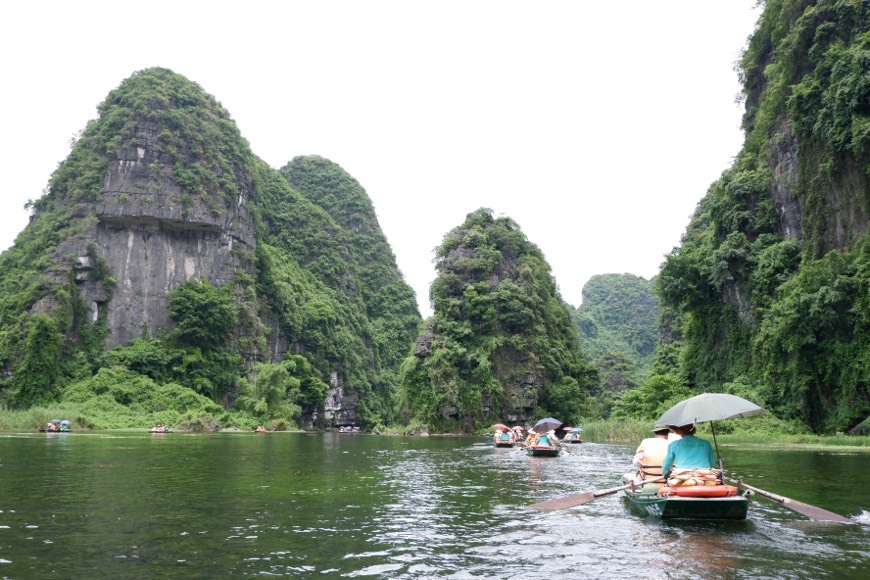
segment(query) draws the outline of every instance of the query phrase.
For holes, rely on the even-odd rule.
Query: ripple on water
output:
[[[28,440],[16,440],[1,449],[5,476],[0,482],[0,555],[16,554],[15,562],[4,561],[4,577],[34,577],[40,565],[86,574],[81,561],[98,562],[103,577],[136,577],[145,562],[168,577],[182,577],[194,571],[204,577],[269,575],[409,579],[451,578],[455,579],[606,578],[857,578],[870,563],[868,526],[822,526],[768,501],[754,500],[749,521],[711,523],[667,522],[635,515],[619,493],[571,510],[542,512],[524,509],[532,503],[580,492],[617,486],[633,455],[633,446],[585,443],[559,458],[533,458],[516,449],[501,450],[448,438],[346,438],[289,434],[267,438],[216,435],[148,441],[100,442],[98,438],[70,439],[62,456],[40,438],[36,449],[22,447]],[[774,482],[786,480],[768,467],[768,457],[741,470],[747,474],[764,473]],[[856,522],[869,523],[869,511],[857,509]],[[833,456],[834,466],[864,458]],[[814,499],[783,488],[782,492],[816,504]],[[32,459],[41,453],[45,461],[35,467]],[[232,461],[215,462],[215,457],[233,457]],[[41,543],[65,538],[50,547]],[[30,493],[39,501],[25,501]]]

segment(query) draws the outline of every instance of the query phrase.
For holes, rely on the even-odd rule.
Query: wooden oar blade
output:
[[[730,479],[731,482],[736,484],[740,487],[750,490],[770,500],[796,512],[816,520],[846,523],[854,523],[851,519],[836,513],[783,496],[778,495],[756,487],[747,484],[739,480]]]
[[[786,500],[780,503],[784,506],[791,509],[796,512],[816,520],[849,523],[854,523],[851,519],[839,514],[789,498],[783,498]]]
[[[585,493],[575,494],[553,499],[531,505],[529,508],[541,511],[554,511],[566,509],[585,504],[598,498],[593,490]]]

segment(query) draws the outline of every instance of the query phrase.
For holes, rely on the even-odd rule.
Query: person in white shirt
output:
[[[637,449],[632,463],[638,468],[638,481],[656,479],[662,477],[662,463],[667,453],[669,441],[668,436],[671,430],[666,426],[657,426],[653,429],[654,437],[643,439]]]

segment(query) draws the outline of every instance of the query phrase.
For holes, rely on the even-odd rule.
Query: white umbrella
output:
[[[734,395],[722,393],[704,393],[677,403],[656,421],[656,425],[667,425],[676,426],[742,417],[746,417],[766,411],[763,408],[745,399]]]

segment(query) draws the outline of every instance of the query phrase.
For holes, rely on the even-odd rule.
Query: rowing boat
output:
[[[561,447],[555,437],[548,434],[542,434],[531,442],[526,444],[527,454],[531,456],[551,457],[555,457],[559,455],[561,451]]]
[[[747,518],[749,501],[747,495],[737,488],[729,485],[701,486],[661,487],[653,485],[646,485],[640,489],[624,489],[625,496],[632,506],[644,514],[665,519],[734,520],[742,520]]]
[[[579,432],[572,432],[574,433],[569,433],[565,435],[565,436],[562,440],[563,443],[576,444],[581,444],[582,440],[581,436]]]
[[[555,457],[559,455],[561,451],[560,447],[552,446],[546,446],[539,445],[535,446],[531,446],[527,447],[527,454],[531,456],[551,457]]]
[[[497,436],[494,442],[494,447],[507,447],[509,448],[514,446],[515,440],[511,435],[511,434],[506,432],[501,434]]]

